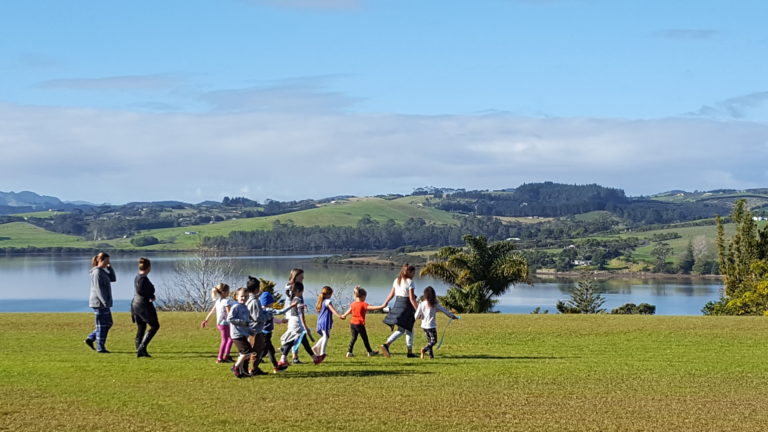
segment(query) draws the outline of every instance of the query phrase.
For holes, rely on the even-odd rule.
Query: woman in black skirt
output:
[[[413,329],[415,321],[415,311],[418,306],[415,295],[415,287],[413,283],[413,278],[415,274],[415,267],[407,263],[402,267],[398,277],[394,280],[392,288],[382,306],[387,305],[394,296],[395,304],[390,310],[384,322],[392,328],[398,327],[381,347],[381,353],[386,357],[390,357],[389,346],[397,339],[404,334],[406,335],[407,357],[418,357],[412,352],[413,342]]]
[[[159,324],[156,310],[153,303],[155,300],[155,290],[154,286],[148,278],[148,275],[151,270],[151,263],[149,259],[143,257],[138,260],[138,267],[139,271],[134,281],[135,289],[135,294],[131,305],[132,319],[137,324],[137,332],[135,341],[137,353],[137,357],[151,357],[147,351],[147,347],[150,342],[159,329]],[[145,331],[148,324],[150,328],[149,331]]]

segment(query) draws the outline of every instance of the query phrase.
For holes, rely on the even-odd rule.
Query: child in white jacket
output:
[[[439,303],[434,289],[428,285],[424,290],[421,302],[415,312],[415,319],[422,319],[421,327],[425,332],[428,342],[421,350],[420,356],[422,360],[427,353],[430,359],[434,359],[433,348],[437,341],[436,314],[438,310],[452,319],[458,319],[459,317],[446,309]]]

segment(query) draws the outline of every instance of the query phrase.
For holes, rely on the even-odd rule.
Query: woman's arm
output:
[[[387,306],[387,305],[392,298],[394,297],[395,291],[394,284],[390,291],[385,300],[381,305],[382,309]]]
[[[110,265],[106,266],[107,273],[111,282],[116,282],[116,274],[110,263]]]
[[[216,305],[214,303],[214,305],[208,313],[205,318],[201,323],[200,326],[201,328],[205,328],[211,315],[215,312]],[[227,311],[227,316],[229,315],[229,311]]]
[[[414,290],[413,286],[411,285],[408,290],[409,299],[414,309],[418,308],[418,304],[415,297]]]

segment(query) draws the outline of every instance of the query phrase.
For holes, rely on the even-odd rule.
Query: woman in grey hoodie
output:
[[[90,271],[91,280],[90,291],[89,306],[94,310],[96,323],[94,331],[89,334],[84,342],[91,348],[100,353],[110,353],[105,347],[108,332],[113,323],[111,312],[111,308],[113,304],[112,296],[111,283],[116,281],[116,275],[110,263],[110,258],[108,254],[101,252],[92,258],[92,267]]]

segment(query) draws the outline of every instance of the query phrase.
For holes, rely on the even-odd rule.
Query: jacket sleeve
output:
[[[449,317],[453,319],[455,319],[456,316],[451,312],[444,308],[442,305],[438,304],[436,305],[437,309]]]
[[[415,319],[423,319],[424,317],[424,308],[423,303],[420,303],[417,308],[415,314]]]
[[[109,278],[110,281],[112,282],[116,282],[116,274],[114,270],[110,265],[108,268],[107,266],[107,271]]]

